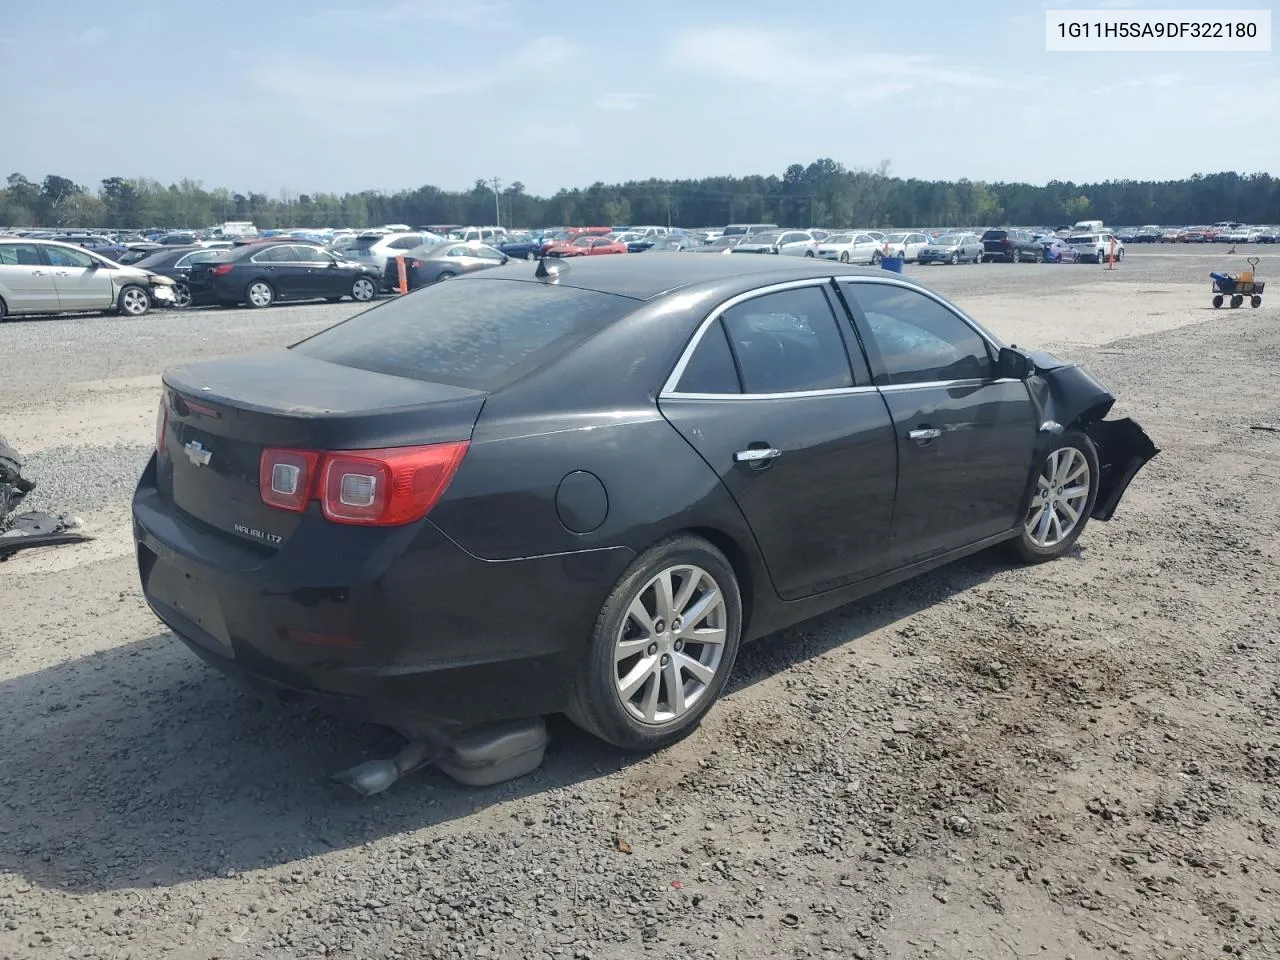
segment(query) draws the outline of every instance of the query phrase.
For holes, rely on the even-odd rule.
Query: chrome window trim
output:
[[[878,389],[874,386],[847,387],[778,393],[729,394],[682,392],[662,393],[658,399],[669,400],[681,399],[690,400],[779,400],[844,395],[853,395],[875,393]]]
[[[877,388],[883,392],[902,392],[917,389],[954,388],[985,386],[1000,384],[1020,382],[1014,378],[1005,378],[989,379],[975,378],[953,380],[929,381],[883,385]]]
[[[795,397],[802,393],[812,395],[823,395],[857,388],[844,387],[817,391],[802,391],[780,394],[681,394],[677,392],[677,386],[706,331],[727,310],[743,302],[773,293],[812,286],[822,288],[830,285],[830,276],[787,281],[756,288],[734,296],[715,307],[700,323],[659,393],[659,399],[682,397],[704,399],[786,397]],[[838,316],[833,314],[838,324]]]

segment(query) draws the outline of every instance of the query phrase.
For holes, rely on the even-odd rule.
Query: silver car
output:
[[[810,257],[816,257],[819,243],[808,231],[780,230],[752,234],[733,249],[734,254],[743,253],[770,254]]]
[[[342,251],[343,256],[347,259],[370,266],[379,271],[384,273],[395,257],[403,255],[416,248],[445,242],[445,238],[426,232],[399,232],[393,233],[369,232],[358,235],[354,244]]]
[[[37,314],[115,310],[126,316],[137,317],[147,313],[155,302],[170,307],[175,303],[174,283],[172,279],[138,268],[119,264],[81,247],[57,242],[24,238],[0,238],[0,317]]]
[[[957,264],[961,262],[979,263],[983,257],[984,247],[982,241],[975,233],[952,233],[939,236],[918,251],[917,257],[919,264],[938,263]]]

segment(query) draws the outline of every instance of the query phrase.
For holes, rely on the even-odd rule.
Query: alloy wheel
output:
[[[359,302],[366,302],[375,298],[376,290],[372,282],[367,278],[359,278],[353,283],[352,292],[353,299]]]
[[[175,301],[177,306],[181,308],[186,308],[190,306],[193,298],[188,285],[185,283],[178,283],[175,287]]]
[[[1069,537],[1081,520],[1090,492],[1091,479],[1088,460],[1080,450],[1071,446],[1063,446],[1049,454],[1037,478],[1036,487],[1027,516],[1025,527],[1029,540],[1038,547],[1051,548]]]
[[[273,299],[273,293],[269,285],[261,281],[252,283],[248,290],[248,297],[253,306],[258,307],[264,307],[269,305]]]
[[[148,295],[138,287],[132,287],[125,290],[121,298],[122,310],[129,316],[139,316],[147,312],[149,305]]]
[[[626,712],[638,722],[656,726],[670,724],[694,709],[706,694],[723,660],[729,620],[723,591],[709,572],[698,566],[683,564],[666,568],[649,580],[633,599],[614,640],[614,677],[616,693]]]

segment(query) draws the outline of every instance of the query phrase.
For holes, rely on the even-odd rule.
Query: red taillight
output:
[[[260,463],[261,498],[266,505],[302,513],[311,499],[319,499],[325,517],[337,523],[382,526],[400,525],[421,519],[434,507],[452,479],[470,443],[466,441],[423,446],[352,451],[318,452],[271,448],[263,451]]]
[[[293,512],[304,512],[309,501],[318,463],[321,455],[317,452],[288,449],[268,448],[261,454],[259,480],[262,501],[270,506]]]
[[[164,448],[164,443],[167,426],[167,397],[162,393],[157,414],[155,440],[155,448],[157,453],[161,453]]]
[[[233,263],[222,263],[214,266],[210,269],[210,273],[215,276],[222,276],[230,273],[234,265]]]

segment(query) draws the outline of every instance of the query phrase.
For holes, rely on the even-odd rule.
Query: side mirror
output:
[[[1023,352],[1014,348],[1005,347],[1000,349],[997,364],[997,377],[1002,378],[1025,380],[1034,374],[1035,368],[1030,358]]]
[[[505,253],[502,257],[501,262],[504,265],[508,263],[510,258]]]
[[[88,264],[88,269],[95,270],[102,266],[101,262],[95,259],[91,259],[89,266]]]

